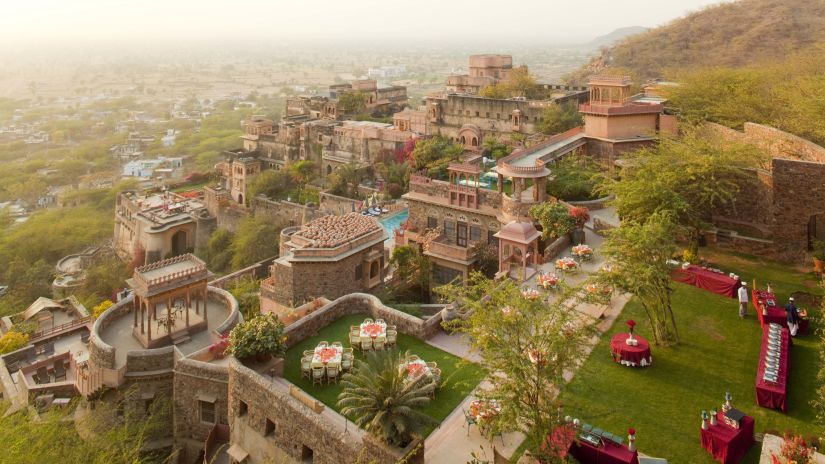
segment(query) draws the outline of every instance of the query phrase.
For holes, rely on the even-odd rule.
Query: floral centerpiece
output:
[[[573,256],[577,257],[582,260],[590,260],[593,255],[593,251],[591,247],[585,244],[581,244],[573,247],[572,248],[571,252]]]
[[[555,274],[544,274],[542,273],[537,276],[537,282],[540,286],[546,290],[552,289],[556,289],[560,280],[560,278]]]
[[[259,315],[236,326],[231,332],[229,338],[230,342],[229,351],[235,356],[240,359],[258,358],[260,360],[273,356],[278,357],[284,355],[286,338],[283,334],[283,323],[272,313]]]
[[[637,342],[633,337],[633,331],[635,327],[636,323],[633,319],[629,319],[626,323],[629,329],[629,336],[627,340],[626,341],[627,344],[636,346]]]
[[[600,286],[594,283],[589,283],[583,286],[586,293],[586,300],[596,303],[601,303],[603,304],[609,301],[609,298],[612,291],[611,287],[605,286]]]
[[[556,269],[564,271],[570,271],[574,270],[578,268],[578,264],[573,258],[565,257],[560,259],[556,260],[555,265]]]
[[[535,301],[536,300],[540,297],[540,293],[535,289],[531,288],[527,288],[523,290],[522,291],[522,296],[526,299],[531,301]]]
[[[779,456],[771,454],[771,464],[812,464],[815,462],[814,457],[814,450],[808,447],[804,439],[798,436],[786,436],[785,440],[779,452]]]
[[[337,349],[332,347],[327,347],[316,350],[316,354],[320,360],[323,364],[327,364],[329,361],[333,360],[337,357],[339,353]]]
[[[573,207],[569,209],[569,214],[575,222],[578,228],[583,228],[586,222],[590,219],[589,210],[584,207]]]
[[[222,359],[230,345],[229,334],[221,334],[219,339],[213,343],[209,346],[208,351],[214,355],[218,359]]]

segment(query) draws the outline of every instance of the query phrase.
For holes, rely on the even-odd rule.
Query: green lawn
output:
[[[736,301],[690,286],[676,283],[673,298],[675,316],[682,343],[674,348],[653,347],[653,366],[646,369],[623,367],[612,362],[609,352],[609,340],[615,333],[626,330],[625,321],[632,318],[639,323],[636,332],[650,340],[650,333],[643,310],[635,298],[628,304],[612,329],[604,335],[589,358],[562,395],[566,413],[622,436],[630,426],[637,430],[637,446],[644,453],[665,458],[671,462],[712,463],[711,456],[701,448],[699,438],[700,412],[721,406],[726,389],[732,393],[734,406],[755,418],[755,432],[792,430],[807,437],[820,431],[814,424],[815,414],[809,404],[815,396],[817,370],[819,365],[816,340],[813,334],[795,339],[791,354],[787,415],[756,406],[755,379],[761,340],[761,330],[751,307],[750,317],[744,321],[738,318]],[[794,291],[818,292],[815,275],[797,272],[782,265],[738,255],[711,254],[710,258],[723,270],[737,273],[750,282],[756,276],[762,286],[769,279],[781,300]],[[753,447],[745,462],[757,463],[759,454],[758,445]]]
[[[442,387],[436,392],[435,399],[422,411],[440,422],[449,415],[487,374],[481,367],[445,352],[411,336],[399,333],[397,344],[400,351],[408,351],[426,361],[435,361],[442,370]],[[285,378],[336,411],[340,411],[336,404],[338,396],[343,389],[340,385],[312,385],[311,381],[300,376],[300,359],[304,350],[314,349],[320,341],[325,340],[330,342],[339,341],[349,347],[348,334],[350,325],[358,325],[368,316],[364,314],[343,317],[324,328],[316,335],[301,342],[287,351],[285,358]],[[356,358],[362,358],[361,354],[356,350]],[[426,431],[425,437],[431,432],[432,428]]]

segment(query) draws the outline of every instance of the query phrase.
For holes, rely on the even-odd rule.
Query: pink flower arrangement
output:
[[[569,257],[567,257],[556,260],[555,264],[556,268],[565,271],[574,270],[578,267],[578,263],[573,259]]]
[[[631,319],[626,322],[626,323],[629,328],[630,332],[630,334],[632,334],[636,323],[634,320]]]
[[[559,284],[560,278],[555,274],[539,274],[537,277],[537,283],[545,289],[555,288]]]
[[[592,257],[593,251],[591,247],[585,244],[581,244],[573,247],[571,251],[573,255],[582,259],[588,259]]]
[[[537,300],[540,296],[539,292],[535,289],[529,288],[522,290],[522,296],[526,299],[533,301]]]

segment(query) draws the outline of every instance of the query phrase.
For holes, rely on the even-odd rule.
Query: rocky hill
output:
[[[646,32],[650,29],[649,28],[638,26],[631,26],[617,29],[607,34],[595,38],[587,44],[588,47],[594,49],[599,49],[603,47],[609,47],[624,39],[628,38],[630,36]]]
[[[590,75],[606,72],[630,73],[637,80],[665,76],[675,71],[700,67],[718,66],[737,67],[779,59],[791,53],[825,41],[825,0],[740,0],[706,8],[646,32],[628,37],[610,48],[604,49],[587,65],[570,76],[572,82],[582,83]]]

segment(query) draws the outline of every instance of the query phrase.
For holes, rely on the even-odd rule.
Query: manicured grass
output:
[[[407,351],[428,362],[435,361],[442,371],[442,385],[435,395],[435,399],[422,411],[440,422],[455,409],[486,375],[485,370],[473,363],[468,362],[432,346],[414,337],[399,333],[396,348],[402,352]],[[339,395],[343,389],[340,384],[320,385],[313,386],[309,379],[301,378],[300,369],[300,361],[303,351],[314,349],[320,341],[325,340],[329,342],[339,341],[349,347],[348,334],[350,325],[359,325],[368,316],[364,314],[343,317],[324,328],[316,335],[301,342],[286,352],[284,377],[334,410],[341,411],[336,403]],[[356,350],[356,359],[363,359],[363,355]],[[426,430],[426,437],[434,428]]]
[[[793,340],[788,388],[788,414],[759,407],[755,397],[755,379],[761,340],[761,329],[751,307],[748,320],[739,320],[736,301],[687,285],[675,284],[674,310],[681,343],[673,348],[652,347],[653,366],[645,369],[624,367],[613,363],[609,351],[609,341],[614,334],[626,330],[625,320],[637,320],[636,332],[651,340],[649,327],[643,310],[635,297],[626,307],[612,329],[606,333],[562,395],[566,413],[622,436],[630,426],[637,430],[637,447],[646,454],[666,458],[671,462],[714,463],[701,446],[699,438],[700,411],[722,406],[725,391],[731,391],[734,406],[755,418],[755,433],[791,430],[806,437],[820,431],[814,424],[815,414],[810,405],[815,396],[816,375],[819,364],[815,334]],[[810,283],[814,276],[796,272],[783,265],[741,256],[715,254],[710,257],[722,270],[736,273],[751,282],[756,275],[762,287],[769,279],[781,299],[794,291],[820,292]],[[759,443],[752,448],[745,462],[758,463],[759,449]]]

